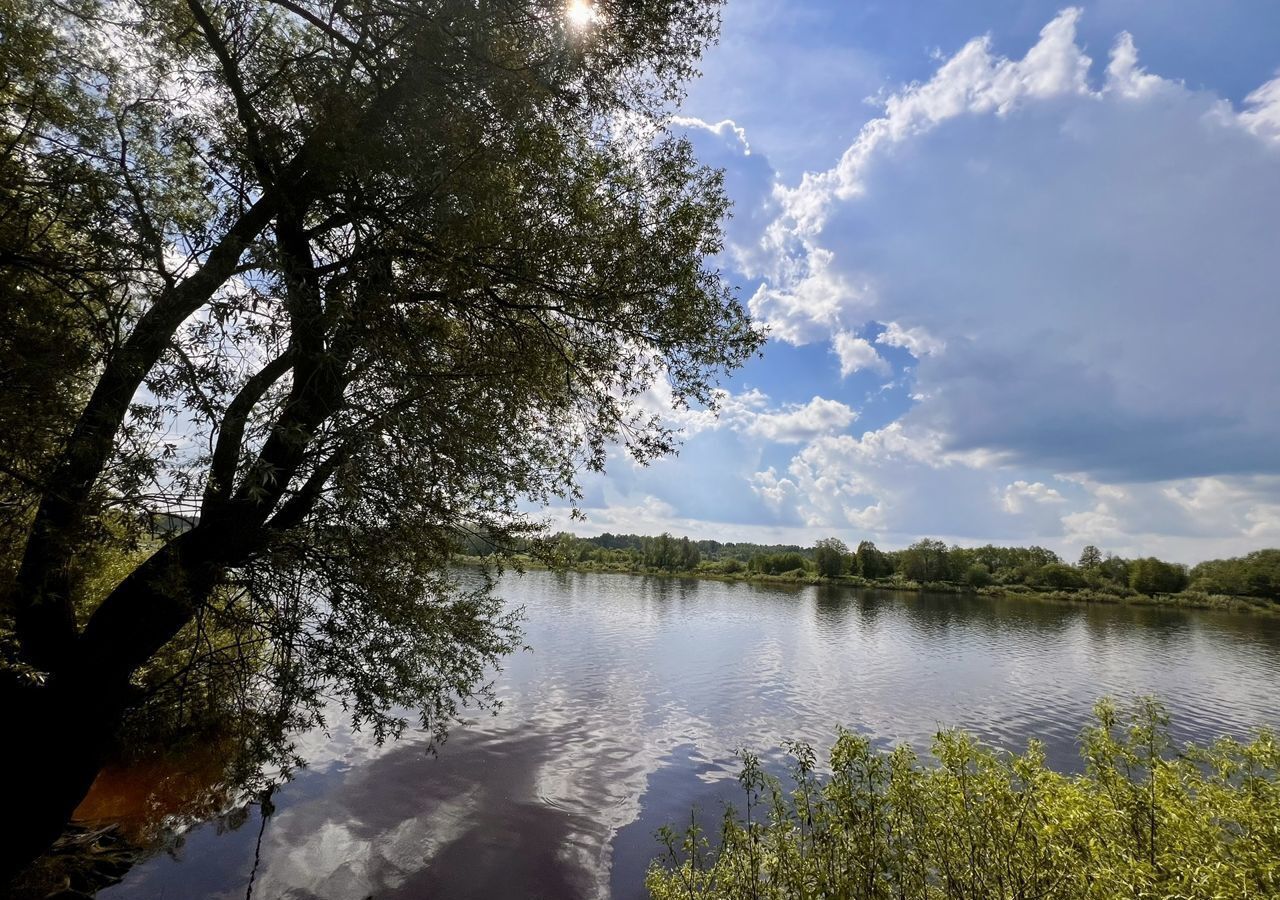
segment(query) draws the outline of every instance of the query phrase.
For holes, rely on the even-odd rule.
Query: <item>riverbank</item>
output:
[[[1175,594],[1145,594],[1088,588],[1044,590],[1022,585],[996,585],[976,587],[948,582],[919,582],[889,578],[871,580],[858,576],[823,577],[812,573],[795,572],[772,574],[743,570],[731,572],[717,571],[705,567],[689,570],[650,569],[593,563],[572,563],[552,565],[537,557],[518,554],[510,563],[514,568],[541,571],[555,571],[702,580],[729,583],[744,583],[798,586],[839,586],[861,589],[954,594],[960,596],[982,596],[1056,603],[1074,603],[1212,610],[1280,617],[1280,605],[1263,599],[1186,591]],[[465,565],[483,567],[488,563],[484,557],[462,556],[456,560]]]

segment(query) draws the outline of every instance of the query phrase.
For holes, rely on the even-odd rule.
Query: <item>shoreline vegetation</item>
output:
[[[923,539],[902,550],[882,551],[866,540],[853,550],[836,538],[823,539],[811,547],[692,540],[687,537],[601,534],[587,539],[561,532],[542,542],[530,542],[502,560],[518,569],[635,575],[801,586],[829,585],[872,590],[938,593],[1040,601],[1202,609],[1280,616],[1280,549],[1263,549],[1242,557],[1206,561],[1190,567],[1153,558],[1125,559],[1088,545],[1073,565],[1044,547],[949,547],[939,540]],[[467,542],[457,561],[482,567],[494,559],[494,548],[478,537]]]
[[[740,750],[745,810],[726,809],[717,835],[694,823],[682,832],[663,827],[657,834],[667,853],[650,867],[646,883],[653,900],[839,897],[851,900],[1018,897],[1090,900],[1117,897],[1275,897],[1280,889],[1280,789],[1280,751],[1274,733],[1263,729],[1247,744],[1225,737],[1206,745],[1173,748],[1165,711],[1155,699],[1141,698],[1123,712],[1106,698],[1095,705],[1095,721],[1080,734],[1083,774],[1071,777],[1048,769],[1042,745],[1033,740],[1020,756],[991,749],[962,731],[940,731],[931,748],[938,765],[923,765],[909,746],[879,752],[867,736],[841,731],[822,773],[811,746],[789,743],[788,785],[764,770],[758,755]]]

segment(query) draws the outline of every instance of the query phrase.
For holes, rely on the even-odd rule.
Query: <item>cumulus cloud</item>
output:
[[[1229,476],[1118,484],[1098,482],[1084,475],[1054,475],[1043,470],[1020,470],[1024,475],[1009,481],[1011,469],[992,456],[946,450],[943,435],[915,430],[895,423],[860,436],[828,435],[814,439],[798,451],[784,468],[768,467],[750,477],[751,491],[782,519],[794,518],[813,533],[835,533],[852,542],[866,536],[890,546],[901,546],[923,534],[966,545],[985,543],[1039,543],[1072,560],[1087,543],[1124,556],[1153,555],[1189,563],[1216,556],[1236,555],[1280,542],[1280,476]]]
[[[1118,37],[1112,50],[1107,70],[1106,91],[1116,93],[1129,98],[1142,98],[1158,91],[1169,83],[1160,77],[1149,74],[1138,63],[1138,53],[1132,35],[1123,31]]]
[[[710,122],[694,117],[682,116],[673,118],[671,124],[682,131],[693,145],[700,162],[724,170],[726,191],[734,202],[733,215],[725,224],[726,249],[725,260],[734,270],[754,279],[768,267],[772,271],[776,263],[768,259],[761,237],[780,212],[774,193],[778,175],[765,155],[753,152],[745,130],[730,119]],[[805,260],[796,264],[809,265]]]
[[[905,348],[917,359],[940,353],[945,349],[945,342],[931,335],[922,327],[905,328],[896,322],[888,322],[884,331],[876,338],[877,342],[889,346]]]
[[[751,488],[772,507],[777,510],[793,506],[797,500],[798,490],[796,483],[785,476],[780,477],[774,466],[754,474],[750,480]]]
[[[1154,553],[1185,562],[1280,542],[1280,357],[1271,346],[1279,329],[1280,77],[1256,87],[1240,105],[1144,67],[1134,36],[1121,31],[1095,64],[1076,38],[1081,11],[1069,8],[1053,19],[1021,58],[999,56],[988,38],[977,38],[940,63],[931,77],[890,94],[831,167],[783,185],[766,156],[769,145],[731,121],[681,121],[704,160],[723,167],[735,206],[724,263],[746,280],[751,308],[778,341],[829,346],[843,376],[890,373],[907,352],[915,361],[894,376],[915,404],[888,424],[867,405],[872,430],[856,433],[857,410],[829,396],[836,386],[797,377],[786,390],[810,401],[781,405],[758,389],[723,394],[719,419],[697,410],[676,413],[694,439],[680,460],[689,482],[673,485],[669,472],[648,470],[611,503],[655,522],[702,524],[706,537],[736,533],[768,518],[794,535],[868,536],[894,547],[926,534],[961,543],[1043,543],[1073,559],[1085,542],[1125,555]],[[709,525],[732,496],[737,525]],[[661,515],[643,511],[649,496],[672,506]]]
[[[1001,494],[1001,504],[1006,511],[1012,514],[1022,513],[1029,504],[1064,504],[1065,499],[1060,492],[1041,482],[1028,482],[1024,480],[1017,480],[1006,486]]]
[[[922,398],[906,422],[942,436],[947,449],[985,450],[1011,463],[1119,482],[1280,472],[1280,392],[1259,387],[1280,384],[1280,357],[1270,346],[1279,329],[1280,221],[1280,186],[1280,79],[1260,87],[1239,111],[1219,96],[1143,70],[1133,38],[1121,33],[1098,77],[1075,36],[1080,10],[1068,9],[1050,22],[1022,59],[1001,58],[982,37],[942,62],[932,78],[888,97],[881,117],[867,124],[834,167],[773,191],[781,212],[762,239],[775,260],[751,306],[786,341],[832,341],[886,322],[878,344],[905,348],[917,358],[915,392]]]
[[[840,360],[841,374],[843,378],[862,370],[871,370],[884,374],[889,374],[892,367],[883,359],[872,345],[865,339],[846,332],[839,332],[832,341],[833,350]]]
[[[851,307],[861,305],[869,311],[872,305],[870,290],[855,286],[833,267],[834,253],[821,247],[811,246],[802,254],[779,255],[765,269],[772,274],[772,280],[761,284],[749,301],[749,309],[754,316],[768,325],[772,338],[795,344],[804,344],[821,338],[841,328],[843,320],[859,318]],[[757,274],[746,264],[747,274]]]
[[[822,435],[844,430],[858,418],[858,412],[843,402],[814,395],[808,402],[773,405],[769,396],[755,387],[736,393],[723,390],[715,392],[715,409],[684,407],[676,403],[666,382],[660,379],[635,401],[643,411],[660,417],[687,439],[705,432],[725,429],[762,440],[777,443],[800,443]]]
[[[748,434],[776,443],[800,443],[820,435],[840,431],[848,427],[857,417],[857,413],[844,403],[816,396],[807,403],[788,405],[776,411],[760,412],[752,410],[737,420]]]
[[[1266,83],[1248,95],[1245,100],[1246,109],[1240,116],[1240,120],[1249,128],[1259,135],[1280,141],[1280,77]]]
[[[729,140],[730,145],[735,143],[743,156],[749,156],[751,152],[745,129],[741,127],[731,119],[723,119],[713,124],[696,117],[684,116],[673,116],[670,121],[672,125],[690,129],[699,129]]]
[[[966,535],[977,521],[985,523],[992,501],[991,479],[1001,477],[994,471],[986,471],[994,462],[982,453],[957,453],[946,450],[938,433],[910,431],[897,422],[856,437],[847,433],[818,436],[793,456],[784,473],[771,468],[755,473],[751,488],[776,509],[792,511],[807,526],[902,534],[928,532],[949,535]]]

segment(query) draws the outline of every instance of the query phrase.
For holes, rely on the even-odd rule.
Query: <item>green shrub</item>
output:
[[[1140,700],[1124,723],[1106,699],[1095,706],[1096,723],[1082,733],[1083,776],[1065,776],[1047,768],[1042,747],[1035,741],[1019,756],[993,751],[962,732],[940,732],[932,747],[938,766],[923,767],[908,747],[880,753],[862,736],[842,731],[830,755],[830,777],[818,779],[814,750],[803,744],[790,745],[794,789],[786,792],[750,753],[742,753],[746,818],[727,810],[716,849],[696,825],[682,833],[661,830],[668,857],[652,866],[646,883],[655,900],[702,898],[844,898],[850,900],[930,900],[934,898],[1043,898],[1047,900],[1110,900],[1114,898],[1188,898],[1275,897],[1280,895],[1280,746],[1267,730],[1246,745],[1229,739],[1171,754],[1165,713],[1154,700]]]
[[[1051,563],[1040,567],[1030,578],[1030,584],[1036,587],[1059,590],[1064,589],[1074,589],[1086,587],[1085,575],[1073,567],[1062,563]]]
[[[971,587],[978,588],[989,586],[992,582],[992,576],[986,567],[980,564],[972,564],[966,571],[964,577],[964,582]]]

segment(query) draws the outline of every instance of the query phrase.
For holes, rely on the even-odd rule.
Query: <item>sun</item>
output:
[[[600,15],[589,0],[569,0],[565,13],[570,25],[581,30],[594,24],[599,20]]]

